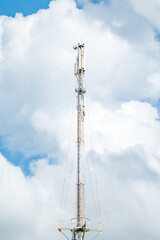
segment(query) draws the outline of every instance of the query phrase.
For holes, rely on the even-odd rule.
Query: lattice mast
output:
[[[77,186],[76,217],[72,219],[71,220],[71,227],[69,228],[62,228],[61,224],[61,222],[57,229],[69,240],[68,236],[62,231],[66,230],[70,230],[72,233],[72,240],[83,240],[84,238],[85,233],[91,231],[98,232],[94,239],[102,232],[102,228],[96,229],[91,229],[90,226],[90,219],[86,218],[84,203],[84,123],[85,111],[84,96],[86,92],[84,85],[85,64],[84,51],[84,44],[77,43],[79,44],[73,48],[77,51],[77,53],[76,62],[74,66],[74,75],[76,76],[77,80],[77,87],[75,90],[77,94]]]
[[[84,53],[84,44],[77,44],[79,45],[74,48],[77,50],[77,56],[75,66],[75,72],[74,72],[77,78],[77,86],[76,90],[77,94],[77,227],[82,227],[85,223],[84,201],[84,122],[85,110],[84,99],[84,95],[86,91],[84,87],[84,76],[85,72]]]

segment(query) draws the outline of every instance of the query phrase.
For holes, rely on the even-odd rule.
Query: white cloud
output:
[[[103,165],[103,169],[106,166],[105,170],[106,174],[100,182],[101,184],[101,188],[105,189],[105,193],[101,197],[102,206],[105,211],[106,212],[102,214],[103,218],[105,236],[109,238],[118,240],[120,237],[124,239],[158,239],[159,235],[159,223],[158,225],[159,217],[157,213],[159,210],[159,191],[158,186],[152,179],[156,179],[157,184],[159,181],[157,175],[152,172],[146,165],[144,159],[144,155],[139,148],[133,149],[127,152],[123,152],[123,154],[119,154],[110,156],[108,163]],[[101,171],[101,175],[103,174]]]
[[[8,162],[0,155],[0,178],[1,192],[0,207],[1,211],[0,226],[0,230],[2,239],[8,239],[11,237],[14,239],[20,239],[19,236],[27,234],[28,231],[30,236],[34,233],[35,229],[35,222],[37,221],[36,212],[37,214],[36,208],[34,205],[33,197],[31,189],[22,172],[20,168],[13,166]],[[24,239],[28,239],[25,236]]]
[[[96,5],[86,2],[82,10],[77,9],[74,0],[57,0],[51,2],[49,9],[40,11],[35,14],[25,17],[21,14],[17,14],[14,19],[4,16],[0,16],[0,133],[3,147],[13,152],[18,151],[26,157],[33,157],[37,155],[45,155],[47,159],[40,159],[36,162],[31,162],[31,169],[33,176],[26,178],[19,167],[12,166],[4,157],[0,156],[0,186],[2,193],[0,200],[0,232],[3,239],[27,240],[50,239],[60,237],[56,229],[58,221],[60,191],[63,178],[62,165],[52,165],[56,162],[63,162],[66,157],[68,139],[74,94],[75,80],[73,74],[73,65],[75,58],[75,53],[71,46],[82,40],[86,43],[87,69],[85,81],[91,109],[90,113],[93,137],[95,156],[98,164],[97,168],[100,184],[102,216],[104,227],[104,237],[113,240],[123,239],[138,240],[158,240],[160,232],[159,223],[159,207],[160,193],[159,189],[160,157],[159,143],[160,139],[160,123],[157,109],[145,101],[146,99],[157,102],[160,96],[159,75],[159,45],[154,40],[154,33],[151,25],[142,15],[146,16],[158,27],[158,22],[148,14],[148,1],[142,13],[141,3],[134,2],[135,9],[126,1],[120,2],[115,0],[108,4],[102,2]],[[90,151],[88,119],[86,115],[86,149]],[[75,139],[75,127],[73,131],[71,139],[73,146]],[[88,205],[88,210],[92,219],[92,207]],[[154,9],[156,5],[152,5],[150,13],[153,16]],[[68,211],[72,218],[72,205],[70,205]],[[73,192],[71,192],[69,201],[73,201]],[[72,121],[76,122],[74,113]],[[53,160],[51,165],[47,158]]]
[[[58,221],[58,201],[60,197],[59,193],[56,188],[58,176],[62,167],[50,165],[46,159],[41,159],[36,164],[32,163],[32,171],[35,176],[29,177],[25,177],[20,168],[12,165],[0,154],[0,183],[1,191],[0,207],[1,211],[0,224],[1,239],[7,240],[11,238],[11,236],[13,240],[18,240],[22,239],[26,240],[31,239],[44,239],[44,237],[48,239],[52,239],[56,236]],[[58,180],[61,186],[61,179]]]
[[[154,75],[148,76],[147,80],[149,84],[149,86],[147,90],[147,95],[153,96],[151,97],[154,99],[159,99],[160,85],[160,74],[159,72],[157,73],[152,74]]]
[[[140,1],[136,0],[130,0],[128,1],[132,4],[136,11],[145,16],[152,24],[158,28],[159,31],[160,29],[160,18],[159,14],[160,8],[160,4],[159,0],[151,0],[153,1],[148,0],[144,0]]]
[[[159,146],[158,141],[160,134],[160,124],[158,120],[158,114],[157,109],[152,107],[149,103],[143,102],[134,101],[130,101],[122,104],[120,108],[116,110],[108,110],[103,107],[99,104],[95,103],[92,103],[92,113],[93,131],[95,135],[96,142],[96,146],[101,146],[102,149],[108,149],[108,151],[114,152],[119,151],[126,148],[140,144],[144,145],[147,151],[148,149],[155,151],[156,148],[159,152]],[[94,112],[98,113],[95,116]]]
[[[149,167],[146,160],[148,157],[142,146],[136,146],[114,153],[96,154],[96,166],[98,178],[100,196],[100,200],[102,212],[101,212],[103,227],[103,237],[107,237],[114,240],[118,240],[120,236],[124,239],[128,239],[129,236],[131,240],[140,239],[158,239],[159,235],[159,202],[160,198],[159,185],[160,179],[158,174]],[[0,202],[1,215],[0,217],[1,235],[4,240],[8,240],[11,236],[14,240],[27,239],[33,240],[44,239],[63,238],[57,230],[59,216],[61,191],[58,190],[62,187],[63,165],[57,165],[49,164],[48,159],[41,159],[31,164],[32,176],[25,178],[20,168],[12,165],[1,155],[0,158],[1,163],[0,168],[0,185],[3,190]],[[68,199],[66,206],[66,213],[63,226],[68,226],[70,217],[74,217],[74,195],[73,190],[76,188],[72,177],[71,185],[69,190]],[[91,218],[92,226],[95,226],[96,217],[93,206],[93,199],[88,177],[86,174],[87,188],[87,216]],[[91,239],[88,232],[88,239]]]
[[[84,10],[80,10],[76,9],[76,4],[72,1],[52,1],[48,10],[41,10],[36,14],[27,17],[17,14],[15,18],[1,17],[1,62],[0,81],[1,89],[0,100],[3,104],[0,105],[0,110],[3,114],[0,120],[0,134],[3,138],[3,144],[11,151],[19,151],[26,157],[37,155],[46,154],[53,155],[53,148],[58,147],[59,143],[55,140],[58,134],[55,129],[58,129],[59,123],[63,124],[62,115],[65,111],[65,118],[69,119],[67,115],[71,108],[74,89],[74,78],[72,68],[75,56],[72,46],[82,38],[86,43],[87,67],[86,79],[87,83],[87,89],[90,98],[101,102],[111,108],[116,104],[117,105],[126,100],[135,99],[139,100],[149,97],[155,99],[154,93],[157,88],[153,85],[152,91],[147,89],[151,86],[147,78],[158,69],[159,61],[157,58],[157,48],[153,41],[150,42],[152,56],[148,50],[148,45],[141,50],[122,36],[112,32],[110,28],[111,25],[107,25],[103,10],[101,20],[92,15],[89,10],[94,6],[90,5]],[[38,117],[38,112],[45,113],[45,119]],[[107,5],[104,9],[112,11],[114,10]],[[96,6],[98,11],[102,11],[97,4]],[[156,99],[160,98],[157,90]],[[45,123],[45,120],[50,118],[49,123]],[[113,18],[112,22],[118,21]],[[42,130],[42,124],[45,129]]]

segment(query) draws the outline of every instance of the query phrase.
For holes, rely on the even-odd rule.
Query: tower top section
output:
[[[78,43],[78,45],[73,47],[75,51],[76,49],[78,52],[75,65],[74,66],[74,74],[77,75],[84,75],[85,71],[85,63],[84,48],[85,44],[84,43],[82,44]]]

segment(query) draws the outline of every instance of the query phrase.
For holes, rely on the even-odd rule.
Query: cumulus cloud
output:
[[[95,99],[108,107],[118,106],[124,101],[132,99],[139,100],[143,100],[149,98],[156,100],[160,97],[155,84],[150,87],[151,82],[147,79],[156,73],[160,62],[157,58],[158,51],[157,46],[153,39],[147,41],[146,48],[141,51],[125,37],[112,31],[111,23],[108,24],[105,18],[104,10],[112,12],[116,3],[112,2],[113,9],[108,5],[101,11],[101,3],[95,6],[92,4],[81,10],[77,9],[74,1],[67,1],[54,1],[50,3],[50,8],[46,10],[41,10],[36,14],[25,17],[19,14],[12,18],[1,16],[1,33],[0,37],[1,41],[1,72],[0,70],[1,100],[0,111],[3,112],[0,122],[0,134],[2,138],[4,146],[11,151],[18,151],[26,157],[38,155],[54,155],[52,149],[54,148],[59,149],[57,155],[61,147],[56,139],[58,132],[53,130],[58,129],[59,124],[59,120],[65,113],[64,120],[67,116],[67,112],[71,111],[74,88],[74,79],[72,67],[74,60],[74,52],[71,47],[81,39],[86,42],[87,66],[87,71],[86,78],[89,98]],[[95,7],[101,14],[102,18],[100,19],[89,10]],[[42,122],[51,117],[51,123],[46,123],[46,127],[42,129]],[[120,21],[113,17],[113,22]],[[151,47],[150,52],[148,50],[148,43]],[[126,18],[122,21],[126,24]]]
[[[23,240],[50,239],[60,237],[56,231],[60,204],[59,190],[62,185],[63,164],[66,154],[72,109],[75,104],[75,80],[73,74],[73,65],[76,56],[71,46],[83,40],[86,44],[87,69],[85,78],[89,108],[86,100],[86,113],[90,112],[95,155],[100,186],[102,215],[104,230],[104,237],[113,240],[123,239],[140,240],[158,240],[159,234],[159,207],[160,193],[159,189],[160,159],[159,143],[160,139],[160,127],[158,111],[156,107],[160,97],[159,72],[159,43],[155,41],[154,27],[158,29],[157,10],[158,2],[154,1],[146,4],[135,1],[106,1],[94,4],[89,1],[83,1],[83,9],[76,8],[76,3],[72,0],[57,0],[51,2],[49,9],[39,11],[35,14],[25,17],[21,14],[17,14],[14,18],[0,15],[0,127],[1,147],[10,152],[20,152],[25,158],[33,158],[38,155],[38,160],[30,163],[31,177],[25,177],[20,168],[10,164],[1,154],[0,159],[0,181],[2,192],[0,203],[1,214],[0,221],[0,231],[3,239]],[[86,114],[86,153],[90,157],[91,146],[89,136],[88,114]],[[92,205],[88,205],[88,215],[94,219]],[[75,127],[74,125],[71,140],[75,146]],[[68,216],[72,216],[72,205],[68,205]],[[73,188],[68,199],[73,203]],[[88,202],[92,202],[90,189],[88,191]],[[76,117],[74,111],[73,122],[75,123]]]
[[[131,101],[122,104],[120,108],[114,111],[112,110],[107,110],[98,104],[94,104],[94,110],[99,113],[94,117],[93,126],[93,133],[95,133],[95,139],[97,140],[96,145],[101,148],[113,152],[119,151],[137,145],[141,145],[141,144],[145,147],[146,151],[159,151],[159,144],[160,128],[160,124],[158,120],[157,122],[158,117],[158,113],[156,108],[152,107],[149,103],[135,101]],[[92,113],[93,115],[93,108]]]
[[[132,4],[136,11],[145,16],[159,31],[160,29],[160,23],[159,25],[160,19],[159,15],[160,7],[160,2],[157,0],[153,0],[152,2],[148,0],[146,1],[137,1],[129,0],[131,4]]]
[[[60,194],[57,190],[57,179],[62,167],[60,166],[50,165],[48,159],[41,159],[37,162],[32,162],[31,170],[33,175],[29,177],[25,177],[20,167],[16,167],[11,164],[0,154],[0,180],[1,192],[0,207],[1,211],[0,224],[1,239],[7,240],[11,238],[16,240],[25,239],[44,239],[44,237],[48,239],[52,239],[56,236],[56,232],[58,219],[59,210],[58,209],[59,205],[58,201],[60,197]],[[59,179],[59,183],[61,186],[61,179]]]

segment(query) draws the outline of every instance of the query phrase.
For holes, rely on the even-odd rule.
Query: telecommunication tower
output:
[[[59,224],[58,230],[69,240],[69,239],[63,231],[64,230],[70,230],[72,233],[72,240],[83,240],[86,232],[92,231],[99,232],[96,236],[100,234],[102,232],[102,228],[96,229],[91,229],[90,226],[90,219],[86,218],[84,204],[84,123],[85,111],[84,96],[86,92],[84,85],[85,64],[84,49],[84,42],[83,44],[77,43],[79,44],[73,48],[77,51],[77,53],[76,62],[74,66],[74,75],[76,76],[77,80],[77,87],[75,90],[77,94],[77,189],[76,210],[76,217],[71,219],[71,228],[62,228]]]

